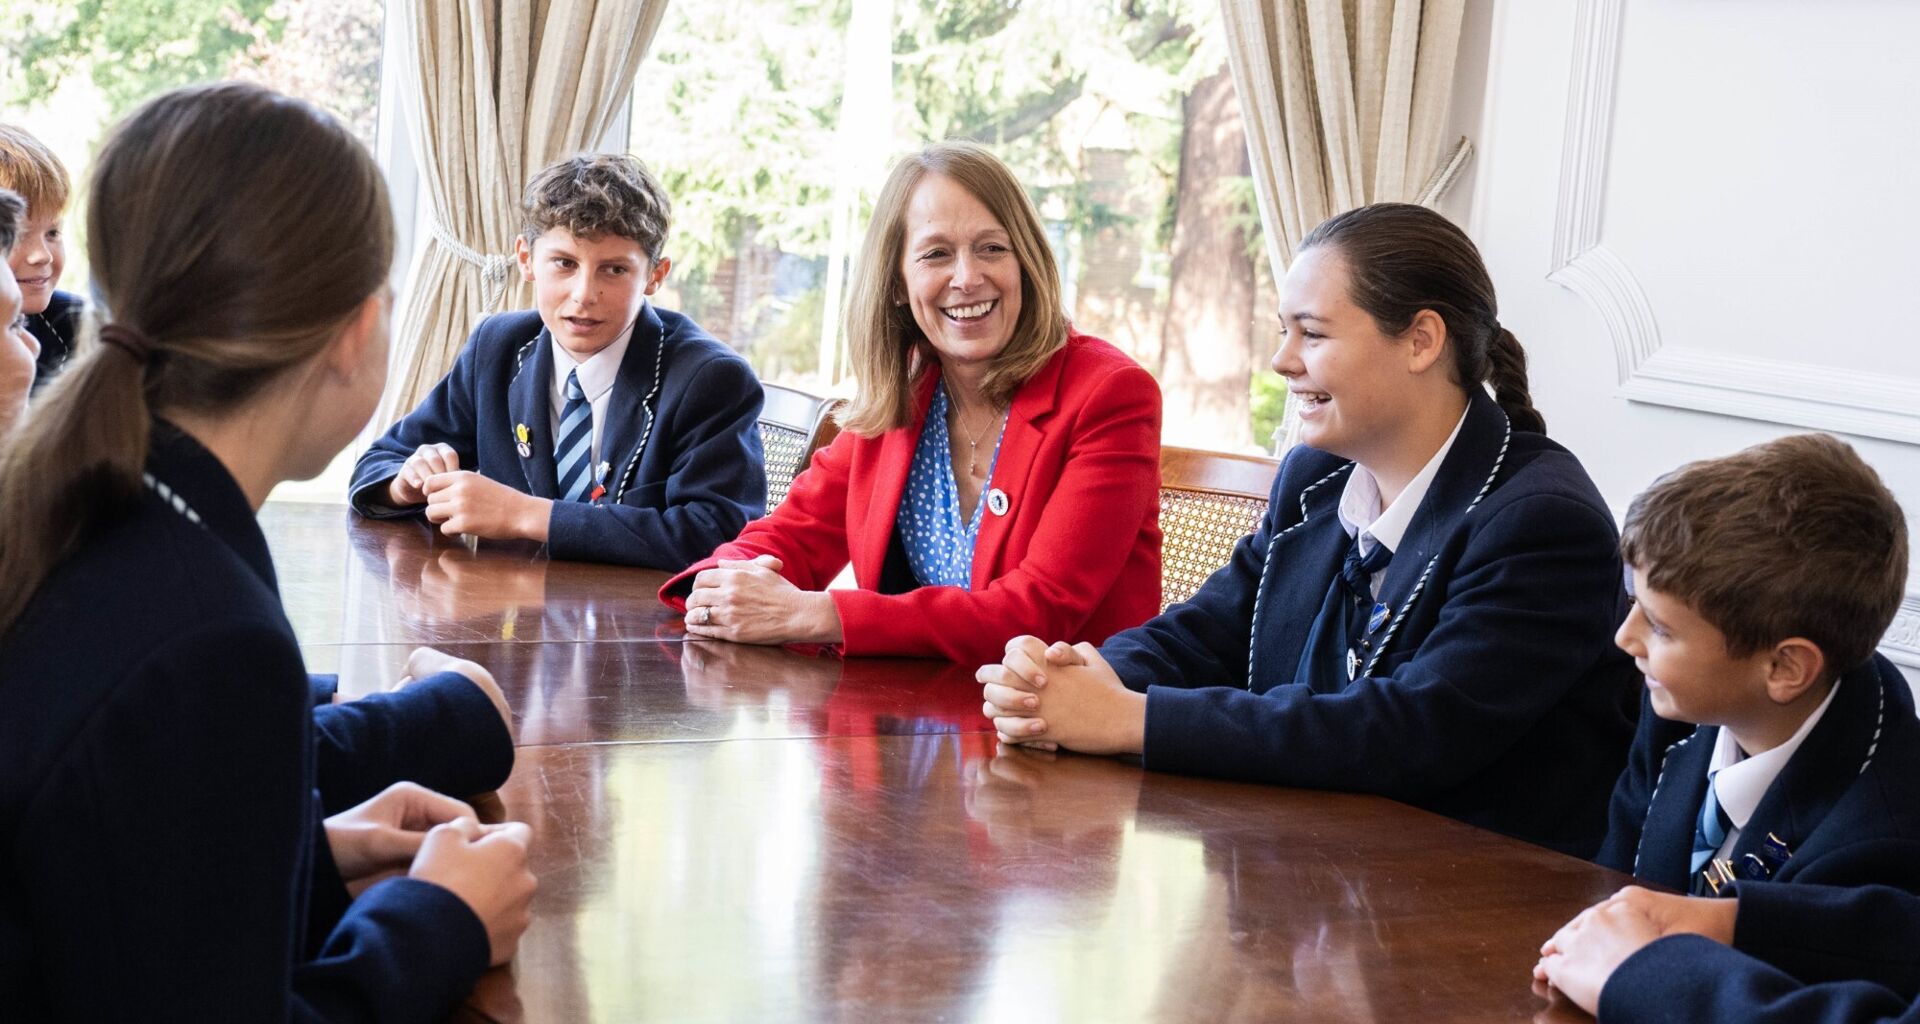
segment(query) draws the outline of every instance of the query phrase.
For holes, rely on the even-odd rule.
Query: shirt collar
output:
[[[1362,466],[1356,464],[1343,490],[1338,511],[1339,520],[1349,536],[1360,536],[1363,555],[1377,542],[1392,551],[1396,550],[1445,459],[1466,421],[1467,416],[1464,411],[1450,435],[1390,506],[1381,511],[1381,497],[1376,478]]]
[[[614,385],[634,331],[634,325],[630,325],[616,340],[584,361],[577,361],[554,339],[550,338],[554,369],[551,396],[557,408],[563,408],[565,403],[565,385],[569,373],[577,370],[579,382],[588,402],[596,401]]]
[[[1741,751],[1731,732],[1720,727],[1709,765],[1709,773],[1716,796],[1735,828],[1744,828],[1771,785],[1830,706],[1842,683],[1837,681],[1823,701],[1786,742],[1761,754],[1748,756]]]

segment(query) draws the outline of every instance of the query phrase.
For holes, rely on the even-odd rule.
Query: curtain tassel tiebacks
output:
[[[1463,172],[1474,151],[1474,146],[1470,139],[1462,136],[1449,156],[1436,167],[1421,189],[1415,201],[1420,205],[1431,208],[1451,189]]]
[[[475,267],[480,272],[482,291],[482,312],[497,312],[504,299],[515,262],[513,255],[484,254],[461,242],[437,219],[430,222],[431,233],[438,242],[457,258]]]

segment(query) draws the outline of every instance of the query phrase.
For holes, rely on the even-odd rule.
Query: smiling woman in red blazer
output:
[[[1151,376],[1111,344],[1071,330],[1061,306],[1059,275],[1036,212],[1012,173],[984,147],[949,141],[904,159],[894,168],[877,201],[850,302],[849,335],[858,395],[842,416],[843,433],[795,480],[785,504],[661,589],[661,599],[686,612],[689,635],[742,642],[839,644],[846,655],[933,655],[963,662],[999,659],[1007,639],[1045,627],[1092,643],[1145,620],[1159,609],[1161,536],[1157,522],[1161,397]],[[851,560],[859,589],[824,589]]]

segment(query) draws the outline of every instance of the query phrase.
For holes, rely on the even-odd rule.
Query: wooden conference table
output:
[[[1380,798],[1261,787],[1151,774],[1121,760],[997,751],[968,667],[919,660],[834,658],[686,639],[678,619],[653,599],[662,573],[545,560],[533,546],[449,541],[414,523],[360,522],[339,505],[268,504],[262,515],[287,607],[312,671],[338,671],[349,694],[389,684],[414,646],[428,643],[491,668],[517,717],[520,751],[500,801],[506,816],[531,823],[540,889],[516,961],[487,975],[459,1017],[487,1021],[1402,1021],[1587,1020],[1529,984],[1536,947],[1567,918],[1629,881],[1614,872]]]

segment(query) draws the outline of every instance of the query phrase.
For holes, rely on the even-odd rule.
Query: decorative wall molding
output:
[[[1920,380],[1840,368],[1676,347],[1663,347],[1640,362],[1618,392],[1629,399],[1920,445]]]
[[[1920,593],[1909,592],[1905,597],[1900,608],[1880,645],[1881,652],[1898,665],[1920,669]]]
[[[1626,263],[1602,241],[1602,227],[1625,0],[1580,0],[1577,11],[1550,279],[1581,297],[1599,313],[1615,350],[1620,396],[1629,400],[1920,445],[1920,379],[1738,355],[1714,350],[1664,345],[1648,296]]]

